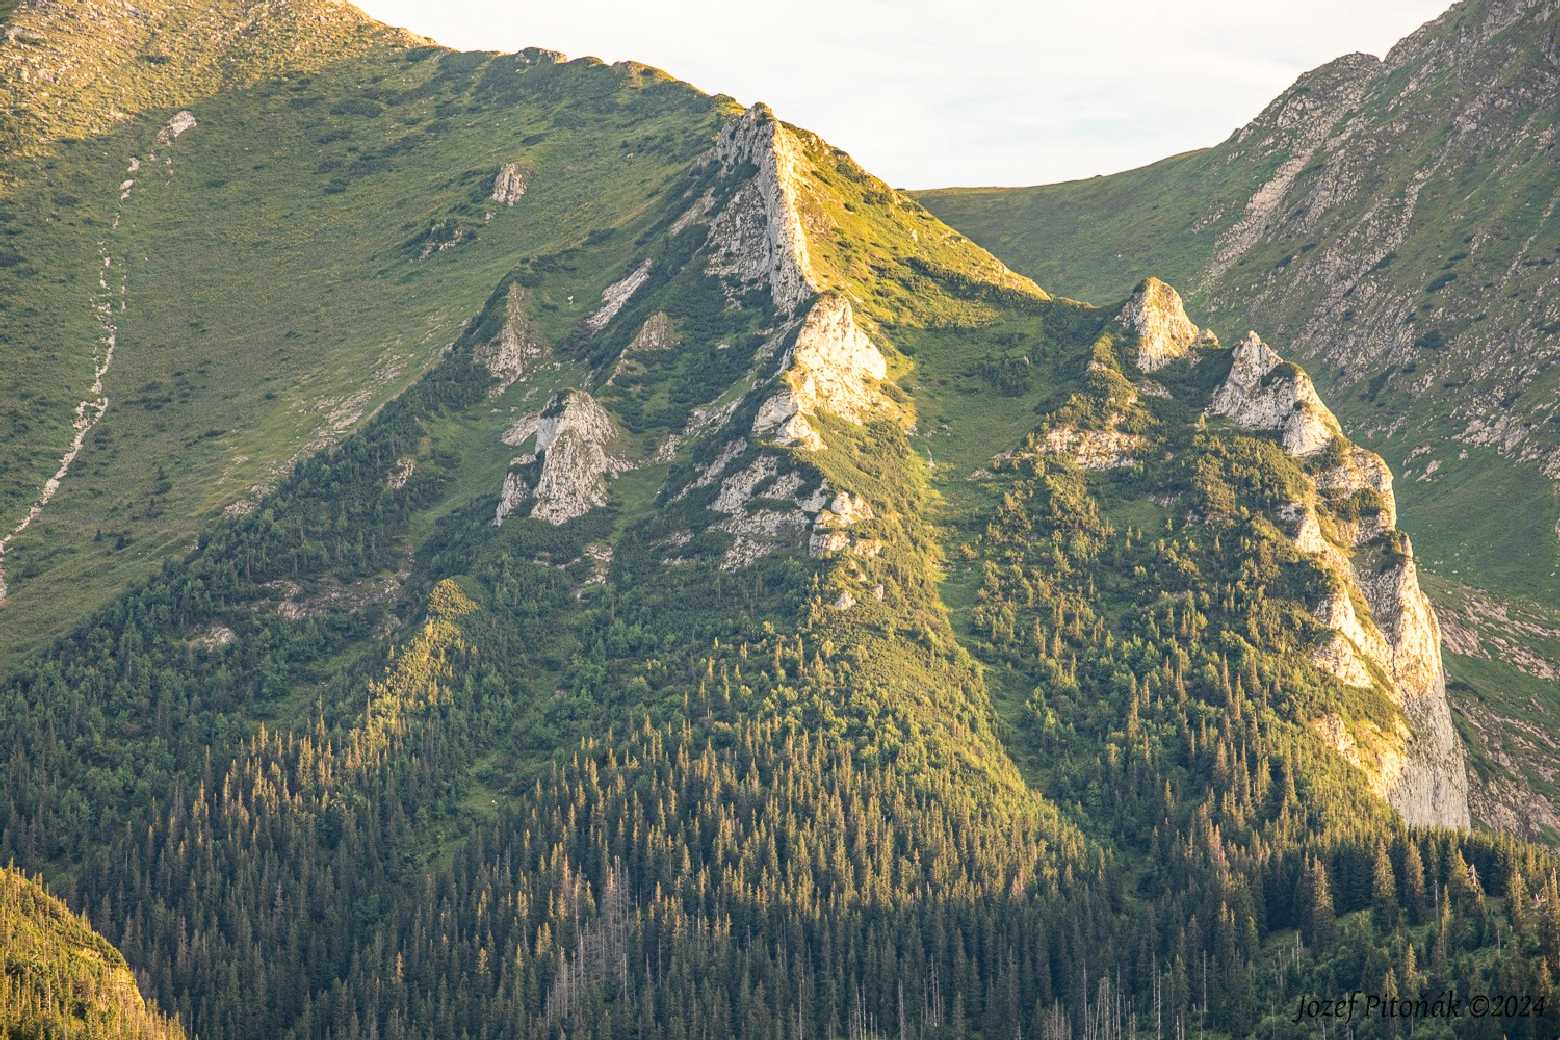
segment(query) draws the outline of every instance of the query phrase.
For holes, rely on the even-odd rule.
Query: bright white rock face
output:
[[[1292,455],[1309,455],[1326,447],[1341,432],[1336,418],[1320,400],[1308,375],[1297,367],[1284,361],[1253,332],[1249,333],[1235,348],[1233,364],[1229,376],[1214,395],[1211,411],[1247,428],[1278,432],[1285,450]]]
[[[652,261],[647,258],[621,279],[609,285],[602,295],[602,302],[598,309],[585,319],[584,326],[594,332],[603,329],[649,278],[652,268]]]
[[[1137,341],[1135,363],[1142,372],[1151,373],[1178,359],[1190,355],[1196,345],[1216,345],[1217,341],[1210,332],[1200,329],[1187,318],[1181,296],[1174,288],[1157,278],[1149,277],[1139,285],[1122,309],[1117,320],[1135,334]]]
[[[767,286],[776,309],[791,314],[820,290],[811,263],[797,203],[796,181],[801,151],[791,134],[765,105],[758,104],[723,127],[715,147],[715,159],[726,174],[750,165],[758,169],[712,219],[706,272],[746,287]]]
[[[490,199],[502,205],[512,206],[522,198],[527,188],[525,175],[517,163],[510,162],[503,165],[495,177]]]
[[[546,356],[546,348],[529,312],[529,293],[517,284],[511,283],[507,294],[504,320],[493,340],[476,346],[473,356],[477,364],[486,369],[495,381],[489,395],[496,396],[535,370]]]
[[[494,525],[498,526],[529,502],[529,515],[558,526],[608,502],[608,479],[632,468],[630,463],[611,454],[609,448],[618,433],[611,417],[587,392],[567,389],[555,395],[541,412],[521,419],[504,435],[504,442],[516,446],[535,436],[535,452],[521,457],[505,479]]]
[[[822,442],[805,417],[825,412],[854,423],[862,423],[883,408],[884,400],[878,385],[887,375],[887,360],[856,323],[850,302],[833,294],[819,297],[808,312],[780,366],[782,388],[762,404],[753,424],[754,434],[771,434],[779,443],[816,450]]]

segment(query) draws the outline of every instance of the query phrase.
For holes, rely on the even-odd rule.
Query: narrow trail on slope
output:
[[[109,400],[104,389],[104,380],[112,366],[117,343],[116,305],[121,313],[125,307],[127,291],[125,274],[122,268],[118,271],[117,294],[109,279],[115,274],[108,238],[98,241],[101,264],[98,276],[98,290],[93,304],[100,334],[94,349],[94,379],[87,396],[76,405],[73,423],[74,435],[68,450],[62,455],[57,470],[44,484],[37,499],[18,523],[0,542],[0,603],[4,602],[8,594],[4,566],[6,554],[12,543],[33,524],[56,494],[85,443],[86,438],[108,410]],[[129,177],[139,170],[139,160],[132,157],[127,168],[127,178],[118,188],[120,204],[127,200],[134,183]],[[119,207],[115,207],[112,228],[118,228],[120,221]]]

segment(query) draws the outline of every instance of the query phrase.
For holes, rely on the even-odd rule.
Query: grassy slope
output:
[[[199,124],[168,147],[155,142],[167,112],[150,113],[107,138],[61,147],[47,184],[70,185],[108,211],[130,156],[147,156],[115,228],[107,211],[95,218],[126,284],[116,360],[105,385],[112,404],[53,504],[7,555],[10,597],[0,654],[53,634],[189,543],[204,518],[270,484],[290,461],[343,434],[416,377],[458,333],[518,257],[549,255],[642,213],[684,163],[711,102],[651,73],[592,64],[523,66],[489,55],[451,56],[432,50],[389,50],[306,77],[225,93],[192,106]],[[630,258],[631,235],[602,244],[596,269],[576,271],[540,294],[543,331],[558,335],[580,318]],[[514,208],[483,201],[497,167],[511,160],[531,170],[529,191]],[[420,261],[415,240],[440,220],[470,228],[474,239]],[[67,351],[38,351],[42,363],[15,384],[19,395],[64,382],[46,371],[71,359]],[[571,132],[570,113],[555,90],[563,84],[600,115],[589,133]],[[85,228],[56,266],[95,272]],[[78,287],[48,307],[92,320]],[[63,447],[34,437],[43,458]],[[28,233],[61,237],[29,221]]]
[[[1148,270],[1174,285],[1189,287],[1196,272],[1211,253],[1218,226],[1195,232],[1190,229],[1210,207],[1212,191],[1207,179],[1215,165],[1213,149],[1185,152],[1144,167],[1115,174],[1028,188],[950,188],[919,192],[916,197],[941,218],[1017,268],[1061,295],[1102,303],[1125,297]]]
[[[268,77],[313,72],[385,43],[406,43],[411,37],[373,22],[348,5],[302,0],[262,5],[253,0],[151,0],[128,17],[85,0],[56,0],[23,8],[6,3],[7,40],[0,52],[0,139],[0,341],[10,377],[0,391],[0,526],[7,534],[34,500],[71,440],[74,409],[87,394],[101,331],[91,314],[100,270],[99,246],[112,225],[113,206],[128,158],[117,133],[127,119],[134,125],[142,114],[176,108]]]

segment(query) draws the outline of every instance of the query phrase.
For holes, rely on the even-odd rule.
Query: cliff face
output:
[[[801,446],[817,450],[823,441],[807,419],[821,411],[858,424],[876,412],[882,412],[888,406],[877,387],[887,374],[887,360],[856,323],[849,300],[829,294],[812,304],[781,361],[776,379],[779,389],[760,406],[752,427],[755,435],[771,435],[781,444]]]
[[[1373,788],[1411,824],[1468,827],[1468,785],[1462,746],[1452,724],[1441,655],[1441,637],[1434,610],[1420,586],[1410,539],[1395,529],[1396,511],[1390,472],[1381,457],[1347,442],[1304,370],[1284,361],[1252,332],[1234,349],[1229,373],[1211,397],[1209,411],[1242,428],[1273,434],[1288,455],[1309,460],[1310,485],[1304,497],[1279,507],[1275,515],[1300,551],[1313,558],[1333,579],[1313,608],[1316,619],[1329,630],[1314,647],[1311,660],[1347,686],[1368,687],[1379,683],[1402,713],[1401,724],[1391,732],[1356,738],[1347,722],[1333,715],[1312,719],[1314,729],[1340,752],[1365,771]]]
[[[529,294],[519,284],[510,284],[505,300],[503,315],[498,332],[492,340],[475,346],[474,359],[494,378],[489,393],[495,397],[536,368],[545,356],[546,349],[530,311]]]
[[[1224,147],[1230,164],[1256,163],[1258,155],[1285,154],[1288,160],[1247,202],[1239,219],[1220,235],[1199,287],[1203,302],[1221,315],[1268,315],[1298,354],[1337,371],[1336,381],[1352,389],[1385,372],[1389,378],[1376,389],[1433,404],[1465,446],[1489,445],[1515,460],[1533,462],[1549,479],[1560,479],[1560,446],[1550,432],[1557,404],[1545,377],[1560,357],[1560,340],[1548,328],[1558,316],[1536,302],[1553,295],[1555,238],[1553,177],[1555,120],[1554,95],[1560,88],[1560,67],[1542,47],[1556,37],[1556,8],[1527,0],[1463,2],[1400,43],[1381,62],[1353,55],[1304,77]],[[1393,416],[1372,417],[1371,434],[1392,433]],[[1326,111],[1300,111],[1311,98]]]
[[[1118,315],[1118,321],[1136,337],[1136,367],[1146,373],[1151,373],[1188,354],[1194,345],[1217,346],[1217,338],[1208,330],[1199,329],[1187,317],[1181,297],[1174,288],[1157,278],[1149,277],[1139,284]]]
[[[1231,372],[1211,401],[1211,410],[1242,426],[1277,432],[1286,451],[1297,456],[1310,455],[1328,446],[1340,433],[1337,421],[1317,395],[1309,376],[1295,366],[1286,363],[1252,332],[1235,347]]]
[[[896,963],[926,966],[896,999],[892,965],[809,959],[745,1028],[809,1021],[820,1036],[901,1018],[901,1033],[1077,1031],[1073,987],[1018,1019],[982,995],[1051,986],[1045,952],[1134,987],[1104,996],[1143,1008],[1159,982],[1134,969],[1237,938],[1226,987],[1240,999],[1270,980],[1265,954],[1303,914],[1238,898],[1182,952],[1185,910],[1272,885],[1325,850],[1346,871],[1377,843],[1413,842],[1443,885],[1460,848],[1484,868],[1501,850],[1468,835],[1398,833],[1392,817],[1459,824],[1455,742],[1447,746],[1432,630],[1380,459],[1347,443],[1306,376],[1255,340],[1221,352],[1162,281],[1104,310],[1048,296],[817,137],[635,65],[412,48],[192,105],[198,128],[165,112],[121,138],[60,147],[126,208],[112,232],[112,265],[89,247],[84,268],[125,332],[109,419],[84,454],[76,517],[120,516],[92,560],[141,559],[143,583],[72,619],[78,633],[29,659],[0,688],[0,852],[58,866],[167,1005],[210,1040],[450,1032],[446,1007],[468,1010],[472,1031],[589,1034],[633,1018],[648,1033],[731,1034],[730,991],[752,956],[773,964],[870,928],[884,901],[976,944],[904,936]],[[299,465],[250,511],[190,532],[156,517],[224,498],[95,493],[143,467],[152,487],[242,464],[257,427],[274,453],[287,431],[338,414],[340,442]],[[350,905],[366,884],[384,897],[367,919],[288,953],[264,938],[315,925],[308,908]],[[4,217],[49,253],[65,183],[49,183]],[[64,583],[30,566],[23,544],[0,639]],[[806,934],[732,933],[722,912],[758,895]],[[430,912],[459,931],[460,984],[401,967],[444,957]],[[1503,970],[1495,934],[1454,922],[1457,961]],[[1365,914],[1345,931],[1375,965],[1401,943]],[[669,973],[624,951],[675,917]],[[239,250],[244,231],[285,212],[303,232]],[[1215,1033],[1248,1027],[1250,1001],[1208,1009]],[[65,338],[19,335],[0,310],[0,340],[46,344]],[[1338,962],[1323,939],[1296,970]],[[865,995],[828,1010],[822,989]],[[411,866],[426,885],[382,885]]]
[[[723,174],[729,175],[748,167],[755,168],[710,226],[707,268],[711,274],[732,280],[739,286],[766,288],[777,310],[790,314],[817,291],[817,279],[812,267],[798,207],[796,181],[800,159],[796,140],[762,102],[724,125],[715,146],[715,157]]]
[[[586,391],[568,390],[556,394],[544,409],[515,423],[503,436],[504,443],[521,448],[534,438],[533,451],[515,459],[504,481],[494,525],[499,525],[523,506],[530,505],[529,515],[557,526],[607,503],[607,479],[631,468],[630,463],[613,455],[611,449],[617,434],[612,418]]]

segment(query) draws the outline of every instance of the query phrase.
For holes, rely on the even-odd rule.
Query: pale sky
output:
[[[1119,171],[1222,140],[1306,70],[1354,50],[1383,56],[1393,43],[1449,6],[1450,0],[994,0],[978,3],[937,0],[796,0],[747,5],[729,0],[548,0],[356,0],[370,14],[459,48],[510,51],[533,45],[613,62],[630,58],[658,67],[708,92],[768,102],[781,118],[817,132],[887,181],[905,189],[960,185],[1028,185]]]

